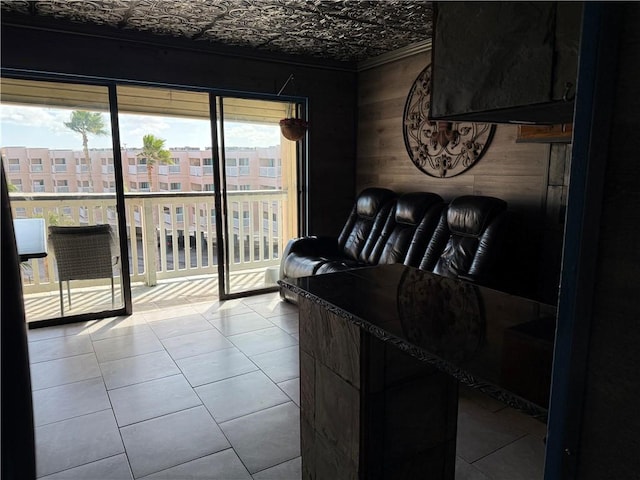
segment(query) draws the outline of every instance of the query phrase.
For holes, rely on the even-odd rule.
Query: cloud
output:
[[[4,104],[0,109],[1,141],[3,146],[11,145],[16,146],[36,147],[56,149],[75,149],[83,147],[80,135],[65,127],[64,123],[70,121],[72,109],[9,105]],[[111,135],[99,136],[90,135],[90,148],[111,148]],[[106,130],[110,132],[110,121],[109,116],[103,113],[103,118]]]
[[[3,105],[0,109],[0,123],[2,127],[2,142],[4,146],[11,145],[36,146],[52,148],[77,148],[81,143],[79,135],[65,127],[64,123],[69,121],[72,109],[23,106]],[[142,115],[120,114],[119,119],[121,145],[131,148],[142,148],[142,137],[147,134],[152,134],[166,140],[166,148],[197,147],[202,149],[212,146],[211,126],[209,120],[171,117],[163,117],[155,115]],[[267,124],[234,122],[228,121],[225,125],[225,146],[230,147],[265,147],[280,144],[280,132],[277,124]],[[90,148],[111,148],[111,135],[105,136],[90,136]],[[107,132],[111,130],[109,114],[102,114]]]
[[[278,125],[272,125],[245,123],[227,122],[225,125],[225,144],[227,147],[244,146],[266,147],[280,144],[280,130]]]
[[[161,136],[162,132],[170,129],[171,125],[166,118],[158,117],[154,116],[138,115],[120,114],[119,119],[121,132],[121,136],[127,135],[127,137],[132,137],[139,138],[140,144],[142,141],[142,137],[147,134],[152,134],[157,136]]]
[[[0,109],[0,121],[4,124],[19,126],[26,129],[29,128],[44,129],[55,135],[64,135],[68,134],[77,135],[66,128],[64,123],[69,121],[71,116],[71,110],[25,106],[2,105]],[[106,127],[110,129],[110,122],[108,116],[103,115]]]

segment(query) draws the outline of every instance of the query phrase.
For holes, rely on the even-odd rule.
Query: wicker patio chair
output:
[[[114,305],[114,267],[117,263],[119,258],[115,252],[115,244],[110,225],[95,225],[91,226],[49,226],[49,239],[56,259],[60,292],[60,304],[61,316],[64,316],[63,288],[62,283],[67,281],[67,292],[69,308],[71,308],[70,281],[105,278],[110,278],[111,282],[112,309]]]

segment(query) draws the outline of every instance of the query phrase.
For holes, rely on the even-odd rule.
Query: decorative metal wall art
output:
[[[355,62],[374,57],[430,38],[432,33],[432,2],[423,0],[355,1],[351,0],[86,0],[13,0],[1,2],[1,11],[33,16],[47,16],[77,22],[107,25],[124,30],[139,30],[161,35],[166,35],[275,52]]]
[[[428,118],[430,108],[431,88],[431,65],[428,65],[418,76],[411,88],[405,105],[403,130],[405,145],[410,158],[416,167],[428,175],[441,178],[459,175],[477,163],[486,151],[493,137],[495,130],[495,125],[466,122],[453,122],[433,121]]]

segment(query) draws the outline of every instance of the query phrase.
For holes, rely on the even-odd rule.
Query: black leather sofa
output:
[[[507,204],[501,199],[485,196],[461,196],[454,199],[448,204],[437,194],[426,192],[415,192],[400,194],[384,188],[369,188],[361,191],[341,232],[338,237],[307,236],[290,240],[286,247],[281,262],[280,279],[296,278],[382,264],[401,263],[449,277],[461,278],[485,285],[492,285],[496,276],[495,270],[506,226]],[[293,299],[286,290],[280,289],[282,299]]]

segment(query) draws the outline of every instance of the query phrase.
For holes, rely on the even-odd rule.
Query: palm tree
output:
[[[93,183],[92,166],[89,154],[88,145],[88,134],[97,135],[107,135],[102,114],[78,110],[76,111],[72,111],[70,121],[63,123],[66,127],[82,135],[83,147],[85,160],[89,168],[90,190],[93,191]]]
[[[174,164],[169,150],[165,149],[165,140],[157,137],[151,134],[148,134],[143,136],[143,144],[142,151],[136,156],[146,160],[150,191],[153,187],[152,176],[153,168],[157,163],[167,165]]]

